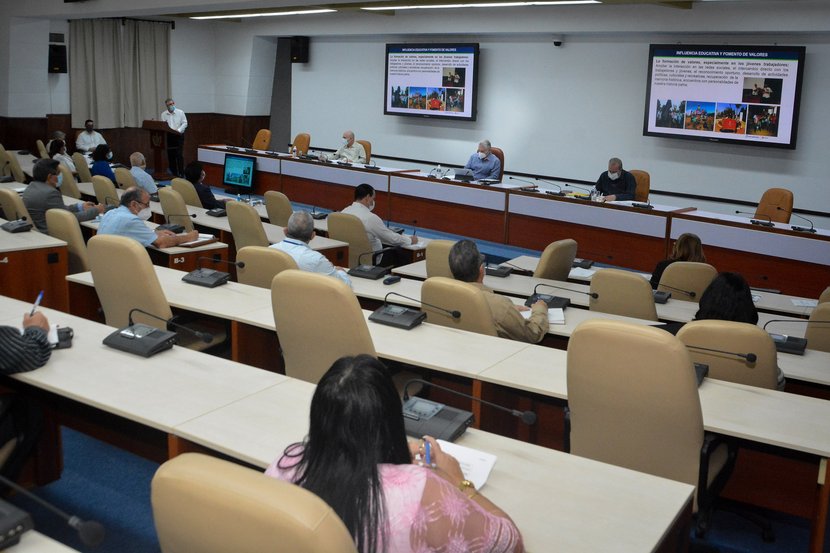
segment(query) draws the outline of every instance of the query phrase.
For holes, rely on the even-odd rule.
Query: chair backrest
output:
[[[269,244],[262,222],[258,213],[253,207],[246,203],[235,201],[229,201],[225,205],[237,253],[246,246],[268,246]]]
[[[376,355],[373,343],[364,317],[356,297],[348,285],[338,279],[321,274],[287,269],[275,276],[272,282],[272,304],[276,329],[286,368],[286,375],[316,384],[336,360],[343,356],[363,354]]]
[[[503,149],[495,147],[491,147],[491,151],[500,161],[500,166],[499,181],[503,180],[505,169],[505,161]]]
[[[239,283],[270,289],[274,276],[285,270],[292,269],[298,269],[297,263],[288,253],[268,247],[258,246],[247,246],[239,250],[236,257],[236,262],[244,262],[245,267],[237,267],[237,279]]]
[[[8,153],[2,144],[0,144],[0,176],[7,176],[11,174],[9,163],[9,155]]]
[[[360,143],[364,148],[366,156],[366,164],[370,163],[371,157],[371,150],[372,152],[371,142],[366,140],[356,140],[356,142]]]
[[[577,242],[572,239],[564,239],[552,243],[547,246],[542,253],[539,263],[533,275],[536,278],[540,278],[563,281],[567,281],[577,250]]]
[[[360,254],[372,251],[366,230],[361,220],[354,215],[341,213],[332,213],[327,217],[329,238],[349,243],[349,268],[353,268],[359,265],[358,259]]]
[[[643,319],[657,321],[656,308],[650,283],[641,276],[632,272],[616,269],[600,269],[592,277],[590,291],[597,294],[598,298],[590,298],[589,303],[590,310]]]
[[[122,167],[118,167],[114,169],[117,185],[122,189],[126,189],[137,186],[135,179],[129,169]]]
[[[43,141],[37,138],[36,145],[40,159],[50,159],[50,157]]]
[[[11,174],[16,182],[24,183],[27,182],[26,176],[22,169],[18,160],[16,156],[11,152],[7,152],[8,163]]]
[[[299,154],[302,155],[307,154],[310,146],[311,139],[311,135],[308,133],[298,133],[295,137],[292,145],[297,148]]]
[[[182,196],[186,204],[194,207],[203,208],[203,205],[193,184],[189,180],[177,177],[171,180],[171,187],[175,190]]]
[[[136,240],[123,236],[98,234],[88,241],[88,260],[96,291],[105,315],[105,320],[107,325],[119,328],[127,325],[129,312],[132,308],[139,308],[167,320],[173,315],[160,284],[147,250]],[[166,323],[135,312],[133,321],[164,329]]]
[[[770,220],[774,222],[789,223],[793,207],[794,199],[792,191],[782,188],[770,188],[764,192],[755,212],[755,219]]]
[[[828,286],[821,294],[818,299],[818,303],[830,302],[830,286]]]
[[[677,332],[677,337],[688,346],[692,360],[709,366],[708,377],[733,382],[769,389],[776,389],[778,380],[777,350],[769,334],[756,325],[738,322],[718,320],[698,320],[686,324]],[[751,362],[736,355],[696,349],[692,346],[744,354],[755,354],[755,361]]]
[[[830,302],[827,302],[818,304],[809,317],[809,321],[814,321],[816,322],[808,322],[805,337],[807,340],[807,346],[809,349],[830,352],[830,323],[821,323],[817,321],[830,321]]]
[[[266,210],[268,217],[270,223],[276,225],[284,227],[288,224],[288,220],[293,212],[293,209],[287,196],[281,192],[270,190],[265,192],[264,197]]]
[[[84,241],[79,222],[76,216],[68,210],[60,209],[48,209],[45,215],[46,223],[50,235],[64,241],[68,244],[69,274],[74,274],[89,271],[89,266],[86,243]]]
[[[187,207],[181,195],[171,187],[163,187],[158,190],[160,203],[167,223],[182,225],[187,233],[194,230],[193,218],[188,215]]]
[[[272,132],[268,129],[259,129],[252,144],[252,149],[263,150],[268,150],[271,142]]]
[[[107,177],[100,175],[96,175],[91,178],[97,202],[107,206],[115,206],[119,205],[120,198],[116,190],[114,183]]]
[[[677,261],[669,265],[662,275],[657,289],[672,293],[672,299],[698,302],[706,289],[718,274],[716,269],[711,265],[706,263]],[[694,294],[686,294],[690,291]]]
[[[63,176],[60,191],[62,195],[71,197],[75,199],[80,199],[81,195],[75,177],[68,167],[61,163],[59,166],[59,171]]]
[[[450,268],[448,258],[450,250],[456,242],[449,240],[431,240],[427,245],[425,250],[426,270],[426,274],[428,278],[437,276],[449,278],[454,278]]]
[[[648,200],[650,189],[650,174],[646,171],[634,169],[630,171],[635,180],[636,184],[635,195],[634,200],[638,202],[648,202]]]
[[[31,217],[20,195],[12,190],[8,189],[0,189],[0,205],[7,220],[13,220],[25,217],[27,221],[32,222]]]
[[[609,320],[594,319],[580,323],[569,340],[567,355],[567,384],[571,431],[570,435],[571,453],[577,455],[694,485],[698,482],[699,463],[704,435],[701,406],[692,361],[683,343],[669,333],[652,327]],[[607,354],[615,351],[613,359]]]
[[[279,553],[357,553],[349,532],[334,511],[318,496],[300,487],[228,461],[197,453],[185,453],[166,462],[157,470],[151,484],[151,500],[155,525],[162,553],[224,553],[230,549],[237,553],[259,553],[265,551]]]
[[[454,318],[443,312],[424,307],[428,322],[450,327],[492,336],[498,336],[491,311],[484,296],[485,292],[472,284],[438,276],[428,278],[424,283],[421,290],[421,298],[425,304],[432,304],[452,311],[457,309],[462,315],[458,318]]]
[[[92,177],[86,157],[81,152],[73,152],[72,157],[78,176],[80,182],[92,182]]]

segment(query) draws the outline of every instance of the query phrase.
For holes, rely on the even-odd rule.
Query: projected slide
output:
[[[479,49],[478,44],[387,44],[386,62],[385,99],[384,114],[476,120],[476,97],[477,69]]]
[[[649,81],[647,88],[643,135],[657,136],[791,148],[795,148],[805,47],[763,46],[650,45]]]

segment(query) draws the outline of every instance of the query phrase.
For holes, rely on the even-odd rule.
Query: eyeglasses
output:
[[[148,208],[150,207],[150,203],[145,203],[138,200],[134,200],[135,204],[136,203],[143,208]]]

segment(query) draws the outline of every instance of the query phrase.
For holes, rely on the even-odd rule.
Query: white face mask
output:
[[[113,156],[112,152],[108,152],[107,155],[107,159],[110,160],[114,157]]]
[[[342,140],[342,144],[345,146],[348,146],[349,140],[347,138],[343,138]]]
[[[57,179],[56,188],[60,189],[62,185],[63,179],[63,175],[64,174],[60,173],[57,175]]]
[[[375,206],[375,202],[376,201],[372,200],[368,207],[369,210],[372,211],[374,210]]]
[[[620,176],[620,172],[613,173],[609,171],[608,170],[607,174],[610,180],[617,180]]]
[[[149,207],[142,209],[137,215],[140,219],[145,221],[149,220],[152,214],[151,210]]]
[[[483,152],[478,152],[477,154],[479,158],[483,160],[484,159],[486,158],[487,154]]]

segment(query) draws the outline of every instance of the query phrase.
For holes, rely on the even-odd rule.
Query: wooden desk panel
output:
[[[65,278],[68,273],[68,251],[65,245],[15,251],[6,251],[0,254],[0,294],[27,302],[34,302],[40,291],[44,290],[43,306],[65,311],[69,308],[68,291]]]
[[[220,261],[227,261],[229,249],[226,244],[224,247],[210,250],[200,250],[202,249],[189,250],[185,248],[169,248],[162,250],[154,248],[148,248],[147,250],[154,265],[158,265],[188,272],[199,268],[199,258],[208,258],[213,261],[205,260],[201,261],[201,267],[227,272],[229,268],[228,264]],[[168,251],[169,250],[175,250],[175,253]]]

